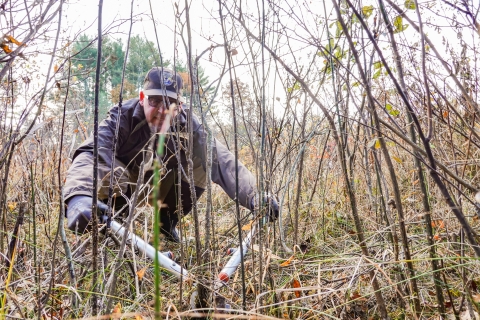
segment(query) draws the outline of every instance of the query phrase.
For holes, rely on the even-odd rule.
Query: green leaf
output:
[[[352,84],[353,87],[357,87],[361,84],[359,82],[355,82]]]
[[[352,17],[352,23],[358,23],[360,22],[359,18],[355,13]]]
[[[374,70],[378,70],[381,69],[381,68],[383,65],[381,61],[376,61],[378,62],[374,62],[373,67],[374,65]]]
[[[394,29],[394,33],[398,33],[402,32],[407,29],[409,25],[407,24],[403,25],[403,18],[402,16],[398,16],[394,18],[394,23],[393,21]]]
[[[377,79],[381,74],[381,70],[378,70],[377,73],[376,71],[372,77],[372,79]]]
[[[286,89],[288,90],[287,91],[290,93],[296,90],[299,90],[301,87],[299,83],[298,82],[294,82],[296,83],[291,87]]]
[[[340,21],[337,20],[336,23],[336,28],[337,26],[336,33],[336,38],[339,38],[341,35],[343,31],[342,25],[341,25]]]
[[[396,30],[397,29],[401,29],[403,25],[403,18],[402,16],[398,16],[394,18],[393,24]]]
[[[345,52],[343,51],[338,47],[337,48],[334,55],[338,60],[343,59],[345,56]]]
[[[411,10],[415,10],[416,8],[415,1],[413,0],[406,0],[404,4],[407,9]]]
[[[389,113],[391,115],[395,117],[397,117],[400,113],[400,111],[396,109],[392,109],[394,110],[390,110]]]
[[[385,108],[389,114],[395,117],[397,117],[400,113],[400,111],[396,109],[395,110],[391,104],[386,104]]]
[[[362,12],[365,18],[367,19],[372,15],[374,8],[373,6],[366,6],[362,7]],[[411,0],[409,1],[414,1],[412,0]],[[410,0],[406,0],[408,1]]]
[[[326,49],[327,55],[330,52],[332,52],[335,46],[335,42],[334,39],[330,39],[328,45],[327,43]]]

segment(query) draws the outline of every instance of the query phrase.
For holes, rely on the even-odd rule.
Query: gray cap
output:
[[[183,83],[181,76],[170,69],[159,67],[153,67],[147,74],[144,81],[143,91],[145,95],[152,95],[167,96],[171,98],[176,99],[180,102],[185,102],[182,95]]]

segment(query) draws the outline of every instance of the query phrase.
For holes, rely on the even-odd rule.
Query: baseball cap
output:
[[[176,99],[180,102],[185,102],[182,95],[183,83],[181,76],[170,69],[159,67],[152,67],[147,74],[144,81],[143,91],[145,95],[154,95],[167,96],[171,98]]]

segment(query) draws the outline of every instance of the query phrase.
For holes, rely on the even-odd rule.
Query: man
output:
[[[146,179],[152,175],[152,162],[156,154],[159,130],[165,125],[168,113],[173,114],[165,142],[164,154],[161,159],[163,173],[159,195],[162,206],[160,210],[161,232],[167,240],[178,242],[179,238],[176,228],[178,221],[178,181],[181,181],[182,214],[188,214],[192,207],[190,188],[187,177],[183,174],[180,180],[177,176],[180,165],[186,174],[188,170],[187,152],[188,148],[188,134],[187,117],[190,110],[183,104],[185,101],[182,95],[183,83],[181,77],[172,70],[161,67],[154,67],[147,73],[142,90],[137,98],[129,100],[122,105],[120,115],[117,106],[111,109],[107,118],[99,124],[98,145],[98,190],[99,208],[105,210],[108,194],[111,167],[114,162],[115,199],[116,203],[127,203],[123,199],[131,196],[135,189],[141,163],[144,162],[145,174]],[[72,165],[68,171],[64,189],[68,227],[76,232],[85,232],[90,222],[91,216],[93,181],[93,137],[89,137],[74,153]],[[212,181],[220,185],[231,198],[235,198],[235,156],[222,144],[214,138],[213,145]],[[198,199],[206,188],[206,134],[198,119],[192,113],[193,147],[192,159],[194,178],[194,188]],[[238,200],[241,205],[252,210],[259,205],[255,187],[255,178],[246,167],[238,162]],[[264,200],[269,204],[268,213],[271,219],[276,219],[278,215],[278,205],[273,197],[267,196]],[[118,120],[120,123],[114,158],[113,149],[115,132]]]

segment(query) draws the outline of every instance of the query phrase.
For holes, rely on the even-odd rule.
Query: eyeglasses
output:
[[[159,106],[166,107],[167,111],[168,110],[170,105],[172,104],[176,104],[177,102],[177,100],[175,99],[163,96],[146,96],[150,107],[158,108]]]

